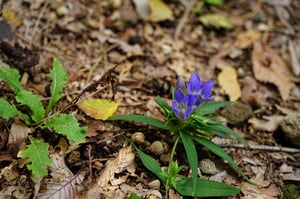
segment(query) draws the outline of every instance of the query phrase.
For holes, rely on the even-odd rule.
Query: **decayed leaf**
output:
[[[60,199],[71,199],[75,198],[76,194],[78,191],[79,186],[82,182],[84,179],[84,172],[79,173],[78,175],[74,175],[65,164],[64,157],[61,155],[56,153],[51,155],[52,162],[53,162],[49,167],[50,173],[52,177],[52,181],[47,184],[47,191],[43,193],[38,194],[37,197],[39,199],[53,198]]]
[[[12,25],[16,25],[17,26],[21,25],[22,21],[16,17],[16,16],[13,10],[7,9],[3,9],[2,13],[3,17],[7,22],[8,23]]]
[[[117,173],[119,173],[126,169],[128,170],[128,167],[133,163],[135,156],[135,155],[131,146],[130,146],[120,149],[118,156],[116,158],[108,160],[108,162],[106,164],[105,168],[102,173],[99,177],[97,181],[98,186],[104,188],[102,187],[108,186],[111,181],[115,181],[116,180],[114,176]],[[122,180],[117,183],[120,184],[123,182],[125,182],[126,179],[123,178]],[[115,185],[117,184],[115,183],[114,183]]]
[[[238,34],[236,40],[235,45],[242,49],[247,48],[253,44],[253,42],[260,40],[261,34],[259,31],[255,30],[250,30],[246,32],[242,32]]]
[[[78,107],[82,110],[88,115],[94,118],[95,119],[105,120],[112,116],[116,111],[118,107],[118,104],[112,101],[111,101],[104,99],[88,99],[86,100],[85,100],[80,103],[78,103]]]
[[[228,95],[230,99],[230,101],[234,101],[241,97],[241,90],[239,86],[239,84],[237,80],[237,74],[236,70],[232,67],[226,67],[219,73],[218,78],[219,85],[225,90],[225,91]]]
[[[151,11],[149,18],[150,21],[155,22],[166,20],[172,18],[173,14],[173,13],[169,6],[166,4],[161,0],[148,0]]]
[[[28,138],[28,134],[33,130],[26,125],[22,123],[14,122],[11,127],[9,136],[8,140],[8,144],[13,144],[18,146],[19,145],[25,143],[26,139]]]
[[[272,116],[265,117],[263,118],[267,120],[262,120],[255,118],[251,118],[247,121],[252,124],[255,129],[260,130],[271,132],[275,131],[278,127],[280,122],[282,121],[283,117],[283,116],[278,115],[274,115]]]
[[[288,100],[290,91],[296,86],[292,81],[293,76],[290,71],[287,65],[281,57],[272,49],[267,46],[255,41],[253,50],[251,56],[251,60],[252,62],[254,75],[256,79],[263,82],[267,82],[276,85],[283,100]]]
[[[233,24],[230,19],[223,15],[218,13],[214,13],[216,14],[211,14],[201,15],[199,18],[199,19],[205,26],[209,27],[218,28],[216,29],[222,28],[227,29],[231,29],[233,28]]]

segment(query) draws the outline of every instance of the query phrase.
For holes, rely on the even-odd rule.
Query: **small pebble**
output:
[[[152,189],[159,190],[160,188],[161,183],[160,182],[157,178],[156,180],[151,181],[148,185],[149,188]]]
[[[131,139],[134,143],[139,144],[143,144],[145,141],[145,135],[141,132],[134,132],[136,133],[132,134]]]
[[[156,155],[160,155],[164,153],[164,147],[162,142],[160,141],[155,141],[151,144],[150,148],[151,152],[152,152]]]
[[[210,175],[218,173],[217,172],[217,170],[214,162],[209,159],[204,159],[200,161],[199,164],[199,168],[202,173],[206,174],[210,174]]]
[[[280,124],[280,127],[285,138],[288,143],[289,141],[289,144],[294,146],[296,147],[300,147],[300,115],[291,115],[284,117]]]

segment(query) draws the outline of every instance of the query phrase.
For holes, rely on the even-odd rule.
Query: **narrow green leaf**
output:
[[[191,137],[191,136],[184,132],[181,132],[180,130],[179,134],[184,146],[189,164],[192,171],[193,188],[192,195],[194,194],[197,187],[197,178],[198,170],[197,172],[198,164],[198,157],[194,142],[193,141]]]
[[[0,78],[4,80],[9,85],[12,90],[16,93],[22,90],[22,85],[19,79],[20,79],[20,75],[18,71],[15,69],[7,67],[0,67]]]
[[[29,141],[30,139],[31,144],[27,146],[27,148],[21,153],[22,158],[29,158],[29,159],[31,163],[27,165],[27,168],[32,171],[33,174],[37,177],[43,177],[47,175],[48,173],[46,166],[52,163],[51,159],[48,156],[48,143],[44,143],[39,140],[34,138],[31,136],[29,136]]]
[[[32,116],[33,121],[37,122],[41,121],[44,117],[45,115],[45,111],[43,107],[43,105],[39,97],[31,92],[29,91],[22,90],[16,94],[16,99],[18,102],[28,106],[32,112],[31,118]]]
[[[238,166],[230,156],[221,148],[219,146],[208,140],[203,138],[197,137],[194,136],[193,139],[200,144],[218,156],[225,160],[246,180],[249,181],[249,180]]]
[[[17,109],[15,105],[11,104],[3,98],[0,98],[0,117],[4,118],[5,119],[9,119],[15,117],[17,115],[19,115],[19,111]]]
[[[210,197],[229,196],[234,196],[238,194],[239,194],[240,190],[238,187],[236,187],[223,183],[197,178],[197,188],[195,192],[194,191],[194,196],[199,197]],[[186,178],[186,180],[182,183],[178,183],[178,184],[175,189],[179,193],[184,196],[192,196],[194,180],[191,178]]]
[[[80,127],[78,122],[77,120],[74,116],[67,114],[56,114],[49,120],[47,121],[45,125],[41,126],[41,128],[47,128],[45,127],[53,128],[57,133],[65,135],[68,139],[73,141],[78,142],[84,141],[86,133],[86,127]]]
[[[129,199],[141,199],[143,198],[137,195],[137,194],[132,192],[132,194],[131,192],[128,198]]]
[[[165,184],[167,180],[167,178],[168,177],[164,176],[159,164],[151,157],[143,152],[135,146],[134,146],[143,164],[147,169],[153,173],[160,179],[163,184]]]
[[[213,101],[206,101],[206,102],[201,105],[201,106],[194,114],[201,116],[204,116],[210,114],[215,113],[215,110],[224,106],[233,103],[229,101],[217,101],[219,102]]]
[[[222,4],[222,0],[205,0],[205,3],[212,5],[221,6]]]
[[[140,115],[128,114],[130,115],[125,115],[113,116],[108,119],[108,120],[112,121],[119,120],[124,120],[128,121],[139,122],[147,124],[155,127],[163,129],[168,130],[168,128],[166,124],[162,121],[151,117]]]
[[[171,111],[171,108],[161,97],[157,96],[155,100],[156,103],[165,111],[165,115],[169,115]]]
[[[52,82],[50,87],[51,97],[49,103],[46,109],[46,114],[48,114],[59,99],[61,98],[63,89],[67,84],[67,73],[60,61],[56,59],[54,59],[53,64],[53,68],[49,74],[50,78],[51,76]]]

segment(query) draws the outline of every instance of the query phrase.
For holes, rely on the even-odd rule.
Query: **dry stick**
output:
[[[277,152],[297,153],[300,153],[300,149],[287,147],[270,146],[264,145],[252,145],[250,144],[246,146],[247,145],[239,144],[217,144],[220,146],[226,148],[232,148],[230,147],[237,148],[248,149],[261,150]]]
[[[197,2],[199,1],[197,0],[191,0],[187,5],[185,9],[185,11],[176,28],[174,35],[174,39],[177,40],[178,40],[178,38],[182,30],[188,19],[189,14],[192,8],[196,3]]]
[[[30,45],[31,46],[33,42],[33,38],[37,30],[37,28],[40,23],[41,19],[45,12],[47,7],[48,7],[48,3],[45,3],[45,4],[42,9],[42,10],[39,15],[38,18],[37,22],[35,24],[34,28],[32,32],[31,38]]]

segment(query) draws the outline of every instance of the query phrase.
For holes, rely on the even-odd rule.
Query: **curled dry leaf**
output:
[[[253,70],[254,75],[256,79],[263,82],[267,82],[276,85],[283,100],[289,100],[289,94],[292,89],[296,87],[295,83],[291,80],[294,78],[288,66],[284,60],[272,49],[265,45],[258,42],[254,42],[254,47],[252,51],[251,58]]]
[[[219,73],[218,78],[219,85],[225,90],[225,91],[228,95],[230,99],[230,101],[234,101],[240,98],[241,96],[241,90],[239,86],[239,84],[237,80],[237,74],[236,70],[232,67],[226,67]]]
[[[278,115],[274,115],[272,116],[265,117],[263,118],[267,120],[262,120],[255,118],[251,118],[247,121],[252,124],[255,129],[260,130],[271,132],[275,131],[278,127],[283,118],[283,116]]]

